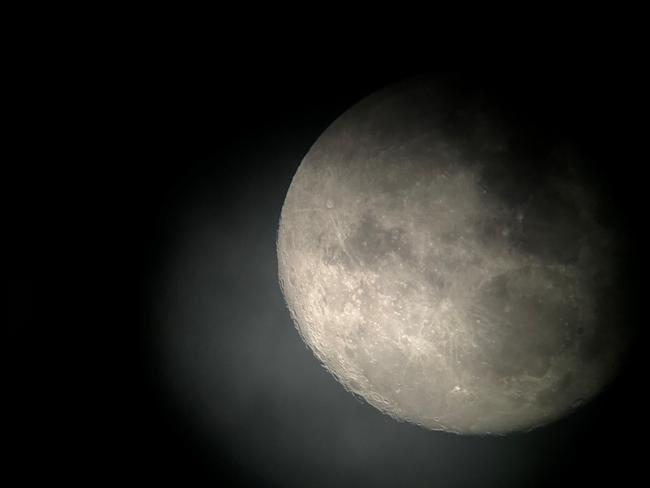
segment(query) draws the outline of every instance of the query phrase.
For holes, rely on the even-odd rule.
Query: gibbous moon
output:
[[[624,348],[616,291],[618,239],[602,215],[603,200],[577,152],[522,127],[476,90],[459,89],[451,82],[420,78],[393,85],[359,102],[331,125],[314,144],[294,175],[282,210],[277,243],[280,282],[293,319],[305,344],[346,389],[390,416],[431,429],[470,434],[497,434],[529,429],[557,420],[596,395],[613,376]]]

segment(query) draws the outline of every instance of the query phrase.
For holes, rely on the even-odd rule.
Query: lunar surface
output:
[[[617,238],[601,215],[602,201],[578,154],[553,141],[537,140],[478,94],[453,88],[453,84],[422,78],[395,84],[365,99],[341,116],[321,135],[301,163],[291,183],[281,214],[277,245],[280,282],[293,319],[305,344],[346,389],[390,416],[435,430],[472,434],[497,434],[529,429],[557,420],[596,395],[614,375],[626,341],[617,325],[620,317],[616,297]]]

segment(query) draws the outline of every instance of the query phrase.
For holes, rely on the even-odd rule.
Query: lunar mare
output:
[[[521,136],[492,110],[428,80],[416,80],[393,86],[367,98],[340,117],[319,138],[300,165],[292,181],[281,214],[277,245],[280,282],[292,317],[303,340],[345,388],[390,416],[436,430],[481,434],[528,429],[558,419],[597,394],[615,372],[624,342],[613,323],[618,319],[615,296],[617,239],[598,215],[599,196],[574,164],[576,156],[550,151],[543,171],[534,171]]]

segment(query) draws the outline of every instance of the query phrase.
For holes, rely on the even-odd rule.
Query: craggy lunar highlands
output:
[[[432,429],[467,434],[497,434],[530,429],[560,418],[597,394],[614,375],[624,348],[616,296],[618,238],[599,215],[602,202],[578,155],[556,141],[540,141],[513,122],[479,90],[458,87],[453,81],[418,78],[393,85],[361,101],[335,121],[318,139],[300,165],[292,181],[282,210],[277,243],[280,281],[291,315],[304,342],[346,389],[392,417]]]

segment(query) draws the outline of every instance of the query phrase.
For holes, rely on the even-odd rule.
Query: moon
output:
[[[293,320],[302,339],[328,371],[350,392],[391,417],[430,429],[466,434],[499,434],[532,429],[563,417],[598,394],[616,373],[625,345],[617,290],[619,239],[601,210],[607,205],[579,153],[567,145],[522,126],[487,95],[445,79],[418,78],[391,85],[356,104],[325,130],[305,156],[293,178],[282,209],[277,242],[279,280]]]

